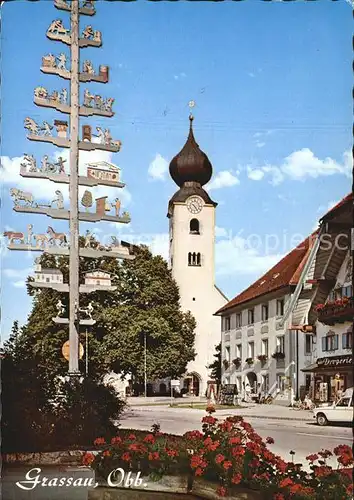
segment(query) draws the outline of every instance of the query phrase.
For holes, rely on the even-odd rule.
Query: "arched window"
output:
[[[201,255],[198,251],[198,253],[194,252],[189,252],[188,255],[188,265],[191,266],[201,266]]]
[[[190,233],[193,234],[200,234],[199,229],[199,220],[195,218],[194,218],[190,220]]]

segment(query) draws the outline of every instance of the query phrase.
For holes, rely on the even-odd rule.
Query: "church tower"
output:
[[[221,341],[221,331],[220,318],[214,316],[215,311],[226,303],[227,299],[215,285],[215,266],[214,262],[215,242],[215,210],[217,205],[202,187],[210,181],[212,174],[212,166],[206,154],[200,150],[193,133],[193,116],[190,115],[190,128],[188,138],[183,148],[172,160],[169,167],[170,175],[179,188],[169,201],[168,211],[169,225],[169,263],[173,276],[179,287],[182,311],[191,311],[197,322],[195,344],[196,356],[195,360],[189,363],[184,381],[185,388],[192,389],[194,394],[204,396],[207,384],[209,370],[207,366],[214,361],[215,346]]]

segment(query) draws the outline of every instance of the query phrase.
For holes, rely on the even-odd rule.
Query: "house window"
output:
[[[190,233],[193,234],[200,234],[199,229],[199,223],[198,219],[194,218],[190,220]]]
[[[349,297],[353,296],[352,295],[352,286],[345,286],[344,288],[343,286],[342,292],[342,296]]]
[[[96,285],[100,285],[100,280],[96,280]]]
[[[305,353],[306,355],[310,355],[312,352],[312,335],[305,334]]]
[[[249,342],[248,345],[248,357],[253,359],[254,357],[254,342]]]
[[[338,348],[338,335],[336,334],[331,334],[322,338],[322,351],[330,351],[337,350]]]
[[[332,290],[329,295],[328,297],[328,301],[334,301],[336,298],[336,292],[333,290]]]
[[[50,282],[50,278],[48,276],[46,279],[47,284],[48,283]]]
[[[226,347],[225,350],[225,358],[228,363],[230,363],[230,347]]]
[[[230,323],[230,318],[229,316],[224,318],[224,329],[225,331],[229,331],[230,329],[231,321]]]
[[[237,313],[236,316],[236,328],[238,328],[242,327],[242,313]]]
[[[254,309],[249,309],[248,312],[248,324],[251,325],[249,324],[254,324]]]
[[[305,378],[305,388],[307,392],[308,392],[311,386],[311,375],[306,375]]]
[[[269,350],[269,346],[268,339],[262,339],[262,350],[261,354],[268,356]]]
[[[269,310],[268,305],[262,305],[262,321],[266,321],[268,320],[268,316]]]
[[[279,336],[281,337],[277,337],[276,342],[276,352],[280,352],[285,354],[285,337],[283,336]]]
[[[352,342],[353,336],[352,332],[347,332],[342,334],[342,348],[345,349],[352,349]]]
[[[198,251],[198,253],[194,252],[189,252],[188,255],[188,265],[191,266],[200,266],[201,264],[201,255]]]
[[[277,316],[283,316],[284,314],[284,299],[278,299],[276,303],[276,312]]]
[[[242,359],[242,344],[237,344],[236,347],[236,358],[238,358]]]

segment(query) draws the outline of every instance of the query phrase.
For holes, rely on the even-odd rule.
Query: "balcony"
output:
[[[318,316],[318,320],[322,323],[328,325],[333,325],[337,323],[342,323],[346,321],[352,321],[354,314],[354,297],[343,297],[332,302],[329,301],[325,304],[319,304],[316,309]]]

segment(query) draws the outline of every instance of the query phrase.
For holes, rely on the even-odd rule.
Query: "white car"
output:
[[[318,407],[313,410],[313,416],[316,420],[317,424],[323,426],[327,425],[330,422],[353,423],[353,388],[351,388],[346,390],[343,396],[336,402],[329,406],[325,407],[324,406]]]

